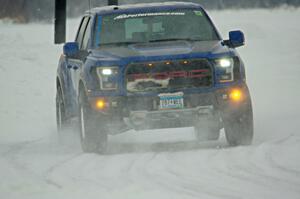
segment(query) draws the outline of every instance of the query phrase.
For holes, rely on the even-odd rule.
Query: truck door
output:
[[[91,27],[91,19],[89,16],[85,16],[82,21],[76,38],[76,42],[78,42],[80,51],[79,55],[75,58],[69,60],[70,70],[72,82],[72,88],[75,92],[77,97],[78,95],[78,85],[80,77],[80,73],[82,70],[82,68],[86,59],[87,54],[88,56],[87,48],[90,35]]]

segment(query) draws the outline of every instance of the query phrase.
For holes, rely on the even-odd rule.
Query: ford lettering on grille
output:
[[[188,62],[187,61],[163,62],[157,62],[149,64],[145,63],[137,63],[129,65],[126,72],[127,90],[131,92],[141,92],[145,91],[154,90],[185,88],[193,88],[208,87],[212,85],[212,71],[209,62],[206,60],[192,60]]]

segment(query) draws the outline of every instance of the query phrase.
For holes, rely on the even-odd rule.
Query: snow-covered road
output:
[[[70,130],[60,137],[56,133],[54,100],[55,94],[55,77],[58,58],[62,47],[53,45],[53,26],[48,24],[17,25],[0,22],[0,87],[1,91],[0,104],[0,199],[54,199],[80,199],[84,198],[131,199],[159,198],[166,199],[199,198],[236,199],[240,198],[251,199],[279,199],[283,198],[300,199],[300,36],[300,10],[286,9],[266,11],[259,10],[211,12],[211,16],[225,38],[229,30],[240,29],[245,32],[247,45],[239,50],[247,67],[248,82],[253,98],[255,122],[255,138],[252,146],[231,148],[226,145],[224,134],[218,142],[196,143],[192,129],[188,128],[138,132],[130,132],[110,138],[109,155],[82,154],[76,133]],[[73,36],[73,30],[79,20],[74,20],[68,25],[73,27],[69,35]]]

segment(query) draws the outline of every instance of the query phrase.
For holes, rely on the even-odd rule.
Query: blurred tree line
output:
[[[54,4],[55,0],[0,0],[0,18],[8,18],[12,19],[16,22],[23,23],[30,21],[35,21],[40,20],[52,22],[53,21],[54,9]],[[210,9],[231,9],[254,8],[274,8],[279,7],[284,5],[298,7],[300,6],[300,0],[180,0],[183,1],[187,1],[196,2],[202,4],[205,8]],[[84,11],[89,9],[89,0],[68,0],[68,16],[73,17],[80,16]],[[165,0],[119,0],[120,4],[134,3],[145,2],[161,2]],[[91,7],[102,6],[107,4],[107,0],[91,0]]]

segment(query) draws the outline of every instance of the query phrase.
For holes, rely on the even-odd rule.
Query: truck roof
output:
[[[159,11],[177,9],[202,9],[202,5],[190,2],[165,2],[163,3],[140,3],[136,4],[120,5],[106,6],[100,7],[96,7],[87,12],[87,13],[103,15],[101,14],[109,14],[129,12],[141,12],[145,11],[149,12],[154,11]]]

